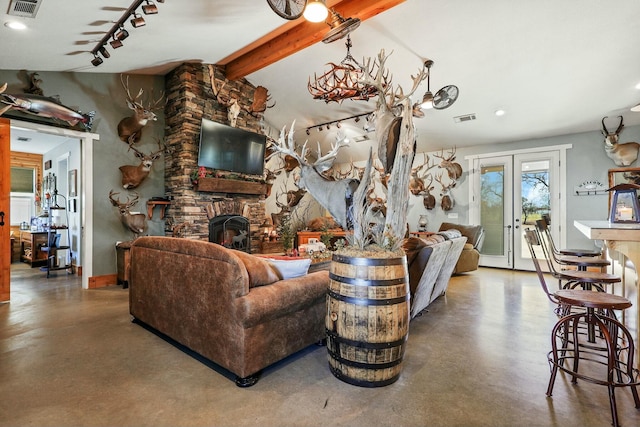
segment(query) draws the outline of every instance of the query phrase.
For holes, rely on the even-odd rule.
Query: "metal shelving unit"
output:
[[[68,214],[66,207],[67,201],[66,197],[58,193],[57,188],[54,183],[54,188],[48,201],[47,210],[47,246],[42,247],[41,250],[47,253],[47,264],[40,269],[47,272],[47,279],[51,271],[62,270],[66,270],[71,275],[73,267],[71,263],[72,253],[70,245],[71,241],[70,236]],[[55,175],[53,181],[55,184]],[[65,239],[61,240],[64,235]],[[60,257],[61,253],[64,256]]]

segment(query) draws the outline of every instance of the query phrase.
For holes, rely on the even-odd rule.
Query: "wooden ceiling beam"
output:
[[[306,21],[303,17],[284,25],[220,61],[216,64],[224,66],[227,79],[232,80],[237,80],[321,41],[330,28],[326,23],[313,23]],[[359,18],[362,22],[407,0],[328,0],[327,4],[329,8],[334,8],[343,18]]]

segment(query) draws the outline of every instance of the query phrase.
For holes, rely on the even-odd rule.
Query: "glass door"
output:
[[[549,214],[553,222],[558,223],[560,217],[559,190],[560,164],[558,151],[549,151],[497,156],[473,159],[474,164],[471,175],[471,198],[470,221],[474,224],[481,224],[485,230],[485,240],[481,251],[480,266],[525,270],[533,270],[531,259],[524,237],[523,227],[535,227],[535,222],[544,214]]]

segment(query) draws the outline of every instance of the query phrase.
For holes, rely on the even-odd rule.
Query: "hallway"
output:
[[[59,272],[47,280],[44,273],[15,263],[12,267],[12,303],[0,305],[0,426],[215,426],[322,426],[610,426],[611,420],[606,387],[580,382],[575,387],[564,374],[557,379],[553,399],[545,396],[549,373],[546,355],[550,347],[550,331],[556,320],[552,306],[541,290],[535,274],[485,268],[452,278],[447,295],[435,301],[422,315],[412,320],[402,376],[391,386],[370,389],[351,386],[336,379],[329,371],[325,347],[312,346],[267,369],[255,386],[244,390],[235,386],[231,375],[210,364],[205,364],[131,321],[128,311],[128,290],[116,286],[82,291],[79,278]],[[630,427],[640,425],[640,410],[635,410],[629,389],[616,390],[621,425]],[[627,325],[635,325],[635,305],[627,314]]]

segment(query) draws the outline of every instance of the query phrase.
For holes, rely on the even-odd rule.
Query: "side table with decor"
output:
[[[123,289],[128,288],[128,284],[130,277],[131,263],[131,259],[130,250],[132,242],[128,241],[126,242],[118,242],[116,245],[116,252],[117,274],[117,285],[122,285]]]

